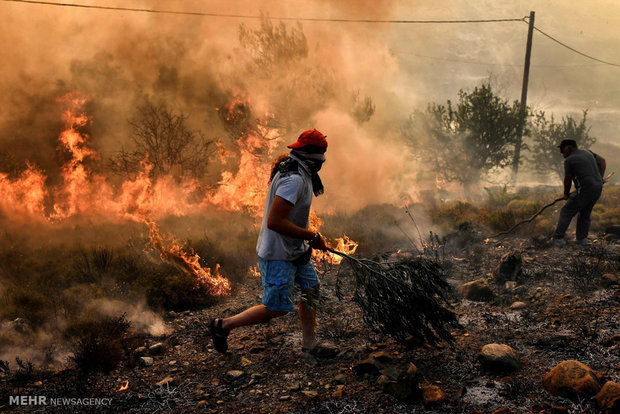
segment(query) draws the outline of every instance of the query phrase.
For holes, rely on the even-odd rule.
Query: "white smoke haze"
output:
[[[171,333],[171,327],[167,326],[161,316],[158,315],[149,309],[145,301],[143,300],[129,304],[122,301],[103,298],[92,302],[88,307],[104,316],[115,318],[119,315],[125,315],[125,319],[131,323],[131,329],[137,333],[146,333],[152,336],[159,337]]]

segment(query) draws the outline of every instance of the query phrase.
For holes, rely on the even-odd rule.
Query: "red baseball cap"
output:
[[[315,129],[311,130],[307,130],[301,133],[297,141],[289,145],[288,144],[288,148],[300,148],[308,145],[312,145],[318,147],[324,148],[326,149],[328,145],[325,135]]]

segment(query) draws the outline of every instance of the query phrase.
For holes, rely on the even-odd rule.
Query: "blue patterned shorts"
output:
[[[297,266],[290,261],[276,260],[264,260],[259,257],[258,262],[263,288],[262,302],[268,310],[289,312],[293,311],[293,305],[291,300],[293,284],[297,284],[301,291],[317,286],[320,283],[311,260],[305,265]]]

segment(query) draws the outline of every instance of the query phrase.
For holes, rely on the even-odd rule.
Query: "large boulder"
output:
[[[482,278],[466,283],[460,287],[459,291],[460,291],[464,298],[472,301],[483,302],[491,300],[495,296],[488,283],[486,279]]]
[[[478,356],[478,360],[485,369],[493,371],[512,371],[520,369],[521,366],[518,354],[514,349],[507,345],[501,344],[488,344],[483,346]]]
[[[521,277],[522,271],[522,257],[520,251],[515,251],[504,254],[499,263],[493,272],[493,276],[495,283],[503,285],[508,281],[517,281],[517,279]]]
[[[620,384],[609,381],[602,388],[596,396],[597,406],[605,413],[620,413]]]
[[[542,381],[543,386],[546,391],[555,396],[559,396],[567,398],[585,397],[587,398],[595,395],[601,390],[601,386],[593,370],[587,366],[575,360],[568,360],[560,363],[545,375]]]

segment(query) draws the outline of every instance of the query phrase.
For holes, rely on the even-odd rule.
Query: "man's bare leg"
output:
[[[286,315],[288,312],[280,311],[271,311],[261,304],[252,307],[234,316],[222,320],[222,329],[229,331],[238,327],[252,325],[265,322],[274,318]]]
[[[306,302],[308,301],[301,300],[299,304],[299,314],[302,331],[302,347],[308,349],[314,348],[317,344],[315,335],[316,321],[316,307]],[[305,292],[311,294],[312,289]]]

